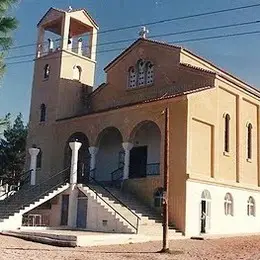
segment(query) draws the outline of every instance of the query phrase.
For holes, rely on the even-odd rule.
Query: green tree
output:
[[[13,17],[7,15],[7,14],[9,10],[13,5],[17,3],[17,0],[0,0],[0,76],[2,76],[4,72],[5,68],[4,59],[6,52],[10,47],[12,44],[12,40],[11,33],[13,30],[17,28],[17,20]]]
[[[27,126],[24,125],[21,114],[19,114],[14,121],[13,125],[11,125],[10,120],[10,116],[8,116],[9,121],[7,129],[4,132],[4,136],[0,140],[0,175],[6,179],[9,184],[15,184],[20,180],[25,160],[26,148]]]

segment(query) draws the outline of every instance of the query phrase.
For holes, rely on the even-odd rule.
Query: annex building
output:
[[[28,152],[25,170],[31,170],[30,183],[8,198],[9,202],[5,213],[0,212],[0,228],[20,227],[29,223],[48,227],[77,228],[98,231],[121,232],[161,232],[160,217],[164,167],[165,109],[169,108],[169,220],[173,231],[178,230],[189,237],[203,233],[222,234],[260,232],[260,92],[238,78],[219,68],[212,63],[183,48],[162,42],[147,39],[145,33],[105,67],[106,82],[94,89],[98,25],[84,9],[67,11],[51,8],[38,23],[38,37],[32,90],[28,140],[27,144]],[[48,38],[50,32],[59,36],[60,42]]]

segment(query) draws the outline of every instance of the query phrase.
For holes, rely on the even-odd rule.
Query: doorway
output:
[[[130,157],[129,174],[129,178],[139,178],[146,177],[147,158],[147,146],[143,146],[139,147],[133,147],[130,152]]]
[[[69,195],[62,195],[62,202],[61,217],[61,226],[66,226],[68,223],[68,213],[69,199]]]
[[[87,225],[87,213],[88,199],[83,193],[79,192],[78,200],[77,205],[77,223],[76,221],[77,228],[80,228],[85,229]]]
[[[210,225],[211,201],[211,197],[209,191],[205,190],[205,192],[204,190],[201,197],[200,210],[200,231],[202,234],[207,233],[210,229]]]

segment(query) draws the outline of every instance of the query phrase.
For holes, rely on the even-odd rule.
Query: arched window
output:
[[[206,200],[211,200],[211,196],[209,191],[207,190],[205,190],[202,192],[201,199]]]
[[[129,80],[128,84],[129,88],[133,88],[136,87],[136,72],[134,67],[130,67],[129,70]]]
[[[151,62],[147,62],[146,65],[146,84],[149,85],[153,84],[154,78],[154,67],[152,63]]]
[[[73,79],[76,80],[80,81],[81,79],[82,70],[80,66],[74,65],[73,68]]]
[[[36,168],[40,169],[42,165],[42,151],[39,147],[38,149],[40,150],[37,156],[36,164]]]
[[[50,74],[50,65],[48,64],[46,64],[44,68],[44,79],[48,79]]]
[[[224,211],[225,215],[228,215],[233,216],[233,199],[231,194],[230,193],[226,193],[224,200]]]
[[[247,126],[247,159],[252,159],[252,125],[250,122]]]
[[[250,216],[255,216],[255,201],[253,197],[251,196],[250,196],[247,202],[247,215]]]
[[[163,205],[163,189],[161,186],[160,188],[156,188],[158,189],[154,192],[154,207],[162,207]]]
[[[230,150],[230,116],[229,114],[225,114],[224,117],[224,150],[225,152],[229,152]]]
[[[46,119],[46,105],[45,104],[41,104],[40,111],[40,122],[44,122]]]
[[[143,60],[139,60],[137,64],[138,72],[138,86],[143,86],[145,85],[145,81],[146,69],[145,62]]]

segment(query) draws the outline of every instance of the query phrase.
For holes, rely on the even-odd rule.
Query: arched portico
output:
[[[152,175],[160,175],[160,161],[161,139],[161,134],[159,126],[155,122],[151,121],[143,121],[136,125],[132,132],[130,136],[130,142],[134,145],[130,152],[129,177],[130,178],[137,178],[144,177]]]
[[[97,153],[96,160],[95,179],[101,181],[112,181],[111,173],[119,168],[122,168],[124,164],[124,157],[122,143],[123,139],[121,133],[117,128],[113,127],[108,127],[103,130],[98,136],[96,143],[96,147],[98,147],[98,151]]]
[[[78,165],[77,170],[78,168],[77,178],[77,182],[80,183],[87,183],[88,181],[89,174],[90,168],[90,159],[89,146],[89,142],[87,137],[84,133],[80,132],[76,132],[69,137],[66,143],[65,149],[64,162],[65,168],[70,167],[71,161],[71,148],[69,147],[69,143],[74,141],[78,141],[82,144],[79,150],[78,159]]]

